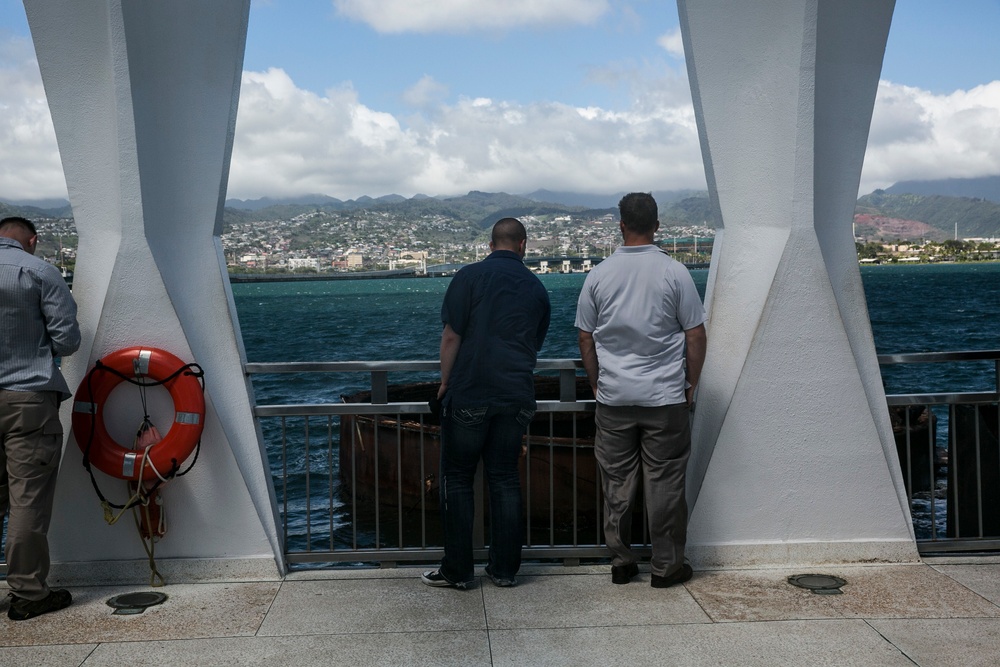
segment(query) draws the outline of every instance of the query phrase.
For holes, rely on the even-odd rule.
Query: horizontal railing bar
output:
[[[440,368],[439,360],[377,361],[353,361],[319,362],[257,362],[245,364],[244,369],[247,374],[262,374],[327,372],[332,373],[345,372],[394,371],[403,372],[436,371]],[[582,361],[578,359],[540,359],[536,365],[536,370],[543,371],[550,370],[583,369]]]
[[[344,551],[297,551],[287,552],[286,556],[289,563],[300,564],[323,562],[395,561],[403,562],[436,561],[443,557],[443,549],[439,548],[415,549],[363,549]],[[975,550],[986,551],[1000,550],[1000,540],[962,539],[953,539],[923,540],[917,539],[918,552],[922,555]],[[607,547],[590,545],[573,547],[522,547],[522,556],[525,560],[538,559],[583,558],[608,558]],[[485,560],[488,555],[488,549],[474,550],[474,559]],[[632,550],[639,556],[650,556],[650,547],[637,547]]]
[[[438,361],[346,361],[342,362],[268,362],[248,363],[244,366],[246,374],[266,374],[320,372],[355,372],[386,371],[438,371],[440,366]]]
[[[945,539],[941,538],[936,540],[917,540],[918,551],[922,556],[934,553],[980,551],[989,551],[1000,550],[1000,539],[971,539],[965,538]]]
[[[443,548],[413,549],[382,549],[360,548],[355,550],[333,551],[301,551],[287,552],[286,557],[289,563],[344,562],[371,561],[426,561],[440,560],[444,553]],[[487,551],[483,550],[483,556],[485,559]]]
[[[287,561],[293,564],[332,562],[384,561],[412,562],[437,561],[443,557],[443,548],[416,549],[362,549],[346,551],[296,551],[287,553]],[[605,558],[609,557],[608,548],[600,544],[571,547],[530,547],[526,546],[522,548],[522,559]],[[488,549],[477,549],[472,552],[475,560],[485,561],[488,556]],[[648,557],[651,552],[650,547],[637,547],[632,550],[637,556]]]
[[[578,359],[539,359],[536,364],[536,370],[560,370],[573,368],[583,370],[582,360]]]
[[[891,406],[928,405],[966,404],[983,404],[996,403],[1000,398],[1000,392],[974,392],[966,393],[950,392],[948,393],[911,394],[886,395],[887,404]]]
[[[413,415],[430,414],[427,402],[410,403],[385,403],[381,404],[363,403],[261,405],[254,407],[254,414],[259,417],[335,415],[387,415],[408,414]],[[596,403],[592,400],[586,401],[564,402],[552,400],[537,401],[537,413],[560,412],[579,413],[594,412]]]
[[[427,403],[402,403],[390,402],[382,403],[281,404],[273,405],[259,405],[254,408],[254,414],[259,417],[373,414],[405,414],[418,415],[431,413]],[[1000,401],[1000,393],[992,392],[973,393],[900,394],[886,396],[887,404],[891,406],[966,404],[988,404]],[[592,400],[569,402],[542,400],[537,402],[537,413],[558,412],[594,412],[596,403]]]
[[[888,354],[876,356],[879,364],[924,363],[968,361],[995,360],[1000,359],[1000,350],[977,350],[973,351],[934,352],[922,353]]]
[[[249,374],[317,372],[362,372],[376,370],[405,371],[435,371],[439,369],[439,360],[353,361],[317,362],[253,362],[245,364],[245,372]],[[887,354],[876,356],[879,364],[888,364],[985,361],[1000,359],[1000,350],[978,350],[971,351]],[[582,361],[578,359],[538,359],[535,370],[583,369]]]

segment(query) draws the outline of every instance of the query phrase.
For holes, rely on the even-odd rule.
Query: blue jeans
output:
[[[441,465],[441,507],[445,552],[439,572],[449,581],[458,584],[468,584],[474,580],[473,546],[474,500],[473,481],[480,458],[484,464],[485,476],[489,489],[490,515],[490,537],[488,567],[492,575],[500,579],[513,578],[520,566],[523,541],[522,505],[518,464],[523,436],[534,413],[531,409],[515,407],[481,407],[453,409],[446,404],[442,418]]]

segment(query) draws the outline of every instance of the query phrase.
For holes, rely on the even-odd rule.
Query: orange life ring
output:
[[[176,470],[198,446],[204,425],[205,407],[203,389],[199,380],[200,374],[186,369],[187,364],[169,352],[155,348],[136,346],[116,351],[99,360],[81,384],[74,398],[72,429],[77,442],[94,467],[111,476],[127,480],[150,480]],[[129,449],[118,444],[108,433],[103,418],[104,406],[113,389],[128,378],[147,378],[167,389],[173,401],[175,414],[173,423],[161,441],[149,447],[147,451]],[[145,455],[148,464],[142,464]]]

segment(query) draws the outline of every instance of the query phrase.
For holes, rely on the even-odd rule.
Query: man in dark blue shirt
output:
[[[535,411],[533,371],[551,319],[547,290],[523,263],[527,239],[524,226],[515,218],[505,218],[493,225],[490,255],[482,261],[462,268],[454,277],[446,293],[442,310],[443,331],[440,348],[441,384],[437,398],[442,401],[441,472],[440,491],[445,553],[439,569],[423,573],[422,581],[428,585],[466,589],[474,582],[472,535],[474,512],[473,477],[482,458],[490,496],[490,544],[486,575],[498,586],[514,586],[520,565],[523,536],[520,479],[517,467],[522,438]]]

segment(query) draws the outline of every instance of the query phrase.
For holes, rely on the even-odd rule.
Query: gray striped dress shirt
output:
[[[78,349],[81,339],[76,305],[64,280],[56,267],[26,252],[16,240],[0,236],[0,389],[29,392],[42,391],[57,391],[64,400],[72,395],[56,364],[56,357],[69,355]]]

